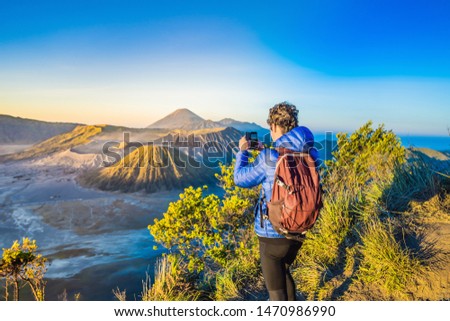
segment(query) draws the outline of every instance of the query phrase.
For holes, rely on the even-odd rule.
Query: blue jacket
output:
[[[245,188],[250,188],[262,184],[262,190],[259,197],[260,201],[264,191],[265,201],[262,205],[262,210],[265,215],[267,212],[267,207],[266,202],[270,201],[272,192],[272,188],[274,181],[275,168],[278,157],[278,153],[275,149],[271,149],[266,148],[259,153],[254,162],[250,163],[247,161],[250,156],[248,151],[238,152],[236,156],[236,163],[234,171],[234,181],[237,186]],[[298,152],[309,152],[314,159],[317,160],[317,151],[314,147],[314,137],[311,131],[305,127],[301,126],[293,129],[276,140],[274,144],[274,148],[283,147]],[[254,226],[256,235],[269,238],[281,238],[285,237],[276,232],[273,228],[269,220],[263,219],[263,226],[261,226],[261,217],[259,210],[259,200],[255,208],[255,222]]]

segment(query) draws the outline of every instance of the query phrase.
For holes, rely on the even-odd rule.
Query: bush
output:
[[[170,253],[178,257],[179,262],[175,269],[186,268],[190,275],[196,275],[195,280],[191,277],[189,281],[182,281],[189,283],[203,293],[201,298],[220,299],[238,299],[245,295],[246,281],[257,278],[259,272],[257,244],[253,230],[253,208],[258,196],[259,189],[243,189],[234,185],[234,164],[221,166],[221,173],[216,175],[225,191],[222,199],[213,194],[206,195],[207,186],[195,189],[191,187],[185,189],[178,201],[172,202],[161,220],[155,219],[154,224],[149,225],[149,229],[155,240],[168,249]],[[156,279],[153,287],[162,288]],[[159,273],[160,276],[168,273]]]
[[[401,146],[401,142],[397,136],[391,131],[385,130],[383,124],[374,130],[372,127],[372,122],[368,122],[359,129],[350,135],[342,133],[337,134],[337,149],[332,153],[333,159],[326,162],[326,168],[323,183],[327,191],[331,193],[344,189],[350,192],[355,196],[359,196],[366,188],[372,184],[390,181],[393,177],[395,168],[405,162],[405,149]]]
[[[43,301],[45,294],[45,286],[44,275],[47,269],[46,260],[42,255],[36,253],[38,247],[35,240],[31,240],[27,238],[23,238],[21,244],[17,239],[10,248],[4,248],[2,258],[0,261],[0,277],[6,279],[5,290],[5,299],[8,300],[9,292],[9,286],[14,285],[14,300],[18,301],[20,297],[20,288],[25,284],[29,286],[34,296],[37,301]]]

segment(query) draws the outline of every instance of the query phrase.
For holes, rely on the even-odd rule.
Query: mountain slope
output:
[[[238,142],[243,133],[232,127],[225,128],[215,128],[189,131],[183,130],[173,130],[167,135],[153,142],[158,145],[164,144],[178,148],[185,153],[187,153],[195,159],[199,161],[204,161],[204,164],[214,167],[213,163],[217,163],[218,160],[223,163],[227,163],[231,162],[233,155],[238,149]]]
[[[53,153],[67,150],[79,145],[88,143],[92,137],[97,135],[102,132],[106,125],[87,126],[81,125],[67,133],[64,133],[53,137],[31,147],[25,151],[14,154],[1,156],[0,160],[6,161],[20,160],[45,156],[49,155]]]
[[[195,130],[173,130],[168,134],[154,141],[156,144],[160,144],[163,142],[174,142],[178,140],[183,141],[188,141],[188,136],[194,136],[195,140],[204,143],[215,141],[222,142],[226,144],[233,142],[238,142],[243,133],[232,127],[222,128],[216,127],[218,128],[214,128]]]
[[[85,173],[79,177],[79,182],[84,185],[91,187],[96,187],[105,190],[119,190],[125,192],[133,192],[143,190],[150,193],[162,190],[169,190],[175,188],[183,188],[192,185],[201,185],[207,183],[215,182],[214,172],[210,169],[202,165],[175,148],[150,145],[138,148],[126,156],[120,161],[108,167],[96,169]]]
[[[22,118],[5,115],[0,115],[0,144],[33,144],[47,139],[54,136],[73,130],[78,124],[70,123],[64,123],[48,122]]]
[[[187,109],[177,109],[177,110],[163,118],[148,126],[147,128],[163,128],[176,129],[193,130],[198,129],[219,127],[216,123],[209,120],[205,120],[191,111]]]
[[[257,132],[261,140],[265,135],[269,134],[269,130],[260,126],[257,124],[253,122],[252,123],[248,122],[244,122],[238,121],[230,118],[226,118],[217,122],[220,126],[225,127],[232,127],[242,132]]]
[[[261,139],[267,134],[269,133],[269,130],[260,126],[255,123],[241,122],[230,118],[226,118],[219,121],[206,120],[202,118],[188,109],[179,109],[150,125],[146,128],[164,128],[173,129],[190,130],[188,131],[215,128],[221,128],[232,127],[242,132],[256,131]]]

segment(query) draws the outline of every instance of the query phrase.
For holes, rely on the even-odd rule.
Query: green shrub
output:
[[[405,149],[401,146],[401,142],[397,136],[391,131],[385,130],[382,124],[375,131],[372,127],[372,123],[370,121],[350,135],[343,133],[337,134],[337,148],[333,153],[333,159],[326,162],[326,169],[324,177],[324,182],[325,187],[330,193],[343,188],[357,196],[370,185],[381,181],[385,182],[391,180],[393,176],[393,170],[399,165],[405,162]]]
[[[5,299],[8,300],[9,292],[9,286],[13,284],[14,292],[14,300],[18,301],[20,297],[20,290],[24,285],[28,285],[30,288],[36,301],[43,301],[45,296],[45,286],[46,282],[43,280],[47,267],[46,263],[47,259],[37,252],[38,247],[35,240],[31,240],[28,238],[23,238],[21,244],[17,239],[10,248],[4,248],[2,257],[0,261],[0,278],[4,278],[6,280],[5,289]]]
[[[239,256],[246,249],[241,240],[252,224],[253,219],[252,208],[256,201],[258,194],[258,189],[243,189],[234,185],[233,170],[233,163],[231,166],[221,165],[221,174],[217,176],[225,192],[225,196],[222,200],[214,194],[204,195],[207,186],[195,189],[191,186],[185,189],[178,201],[170,203],[169,208],[162,219],[155,219],[153,225],[149,225],[149,229],[155,240],[172,251],[176,251],[185,257],[190,271],[203,271],[207,266],[214,269],[214,265],[224,267],[229,260]]]

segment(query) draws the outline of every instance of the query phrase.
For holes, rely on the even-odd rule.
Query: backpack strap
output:
[[[285,153],[279,156],[279,157],[277,161],[275,170],[277,169],[279,165],[285,157],[289,156],[296,157],[294,156],[306,157],[310,155],[309,153],[299,152],[292,152],[288,153]]]
[[[262,194],[261,192],[261,197],[259,201],[259,208],[260,220],[260,224],[261,228],[264,228],[264,219],[268,219],[268,216],[264,214],[263,213],[262,206],[266,200],[264,188],[262,187],[261,186]]]
[[[314,160],[309,152],[298,152],[282,147],[280,147],[276,149],[278,151],[279,155],[278,160],[276,164],[276,170],[279,165],[284,157],[288,156],[297,157],[306,157],[310,156],[312,158],[307,160],[307,166],[310,167],[312,166],[317,167],[316,161],[314,161]]]

